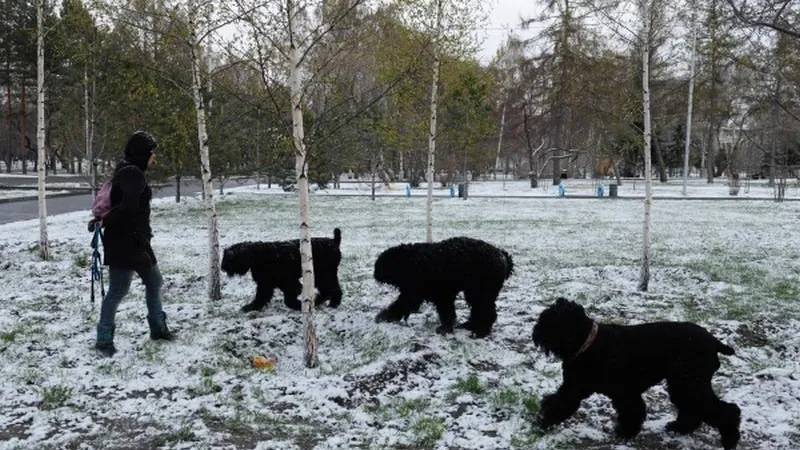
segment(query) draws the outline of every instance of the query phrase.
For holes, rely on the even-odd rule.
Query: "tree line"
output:
[[[520,177],[557,179],[564,170],[571,176],[641,176],[643,172],[640,40],[628,32],[623,2],[589,0],[541,2],[543,14],[520,23],[540,30],[531,40],[511,36],[492,61],[480,62],[470,32],[450,37],[461,45],[436,45],[436,32],[410,20],[403,2],[353,2],[317,1],[310,15],[336,14],[337,8],[347,10],[336,31],[324,35],[309,58],[305,73],[310,84],[303,99],[311,182],[326,184],[344,172],[374,173],[384,180],[409,180],[413,186],[426,179],[430,96],[430,69],[435,57],[441,62],[435,172],[445,184],[502,170]],[[654,167],[662,181],[683,173],[689,58],[696,58],[693,129],[690,168],[708,178],[741,173],[769,178],[794,171],[799,139],[797,7],[790,3],[781,11],[775,2],[740,3],[733,0],[699,0],[679,3],[653,0],[649,13]],[[147,128],[161,138],[160,172],[162,176],[200,176],[190,76],[189,11],[178,2],[140,0],[132,2],[64,0],[59,4],[45,2],[45,73],[48,170],[88,174],[96,162],[102,170],[117,157],[121,143],[132,128]],[[266,49],[265,41],[278,37],[265,23],[259,35],[233,23],[227,39],[220,33],[200,44],[200,74],[206,109],[212,174],[220,182],[233,175],[259,175],[291,186],[294,172],[288,76],[275,51]],[[0,4],[0,77],[3,123],[0,127],[0,164],[6,172],[14,167],[25,172],[36,167],[36,1],[2,0]],[[246,1],[212,3],[213,14],[245,20],[268,20],[245,15]],[[478,32],[486,23],[478,19],[457,25]],[[697,38],[696,55],[688,54],[692,32]]]

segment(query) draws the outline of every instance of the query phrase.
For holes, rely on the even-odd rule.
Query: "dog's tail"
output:
[[[512,275],[514,267],[512,256],[507,252],[505,250],[501,250],[504,255],[506,259],[506,274],[505,279],[507,279]]]
[[[338,227],[334,229],[334,240],[336,247],[339,247],[340,246],[341,238],[341,231]]]
[[[717,341],[717,352],[726,355],[734,355],[735,353],[734,349],[718,340]]]

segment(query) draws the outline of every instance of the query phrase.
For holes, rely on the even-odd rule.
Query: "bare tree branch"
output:
[[[778,32],[795,38],[800,39],[800,31],[789,28],[788,24],[784,25],[785,21],[782,16],[790,1],[787,0],[776,12],[771,21],[766,21],[760,18],[754,18],[748,16],[745,9],[747,5],[743,3],[741,7],[737,7],[735,0],[725,0],[731,8],[736,18],[745,24],[751,26],[769,28]]]

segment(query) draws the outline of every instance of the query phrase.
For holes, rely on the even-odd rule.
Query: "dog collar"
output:
[[[589,348],[596,338],[599,328],[597,322],[592,322],[592,326],[590,331],[586,339],[583,344],[572,358],[575,359]]]

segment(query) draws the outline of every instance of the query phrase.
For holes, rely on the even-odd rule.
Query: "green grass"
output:
[[[521,396],[518,390],[510,388],[505,388],[493,394],[491,398],[491,402],[494,406],[498,408],[509,407],[514,407],[518,405],[520,401]]]
[[[179,429],[157,437],[149,444],[154,448],[158,448],[172,444],[172,445],[185,442],[192,442],[198,439],[197,435],[192,431],[189,425],[182,425]]]
[[[410,416],[415,413],[419,413],[427,409],[429,405],[429,401],[421,398],[402,401],[396,408],[397,415],[402,418],[406,418]]]
[[[198,397],[213,394],[218,393],[222,391],[222,387],[215,383],[211,376],[202,376],[199,384],[195,387],[189,389],[189,393],[194,397]]]
[[[417,445],[426,447],[434,445],[443,435],[445,431],[444,419],[436,417],[423,417],[414,422],[411,427],[411,431],[414,438],[414,441]]]
[[[769,291],[767,294],[779,300],[788,301],[792,301],[800,299],[800,289],[797,288],[797,281],[793,282],[786,280],[781,280],[774,283],[769,286]]]
[[[28,367],[21,371],[20,373],[16,375],[18,379],[22,384],[34,386],[39,385],[45,380],[45,374],[40,370],[32,367]]]
[[[4,343],[13,343],[17,338],[19,334],[19,330],[11,330],[13,331],[4,332],[0,332],[0,341]]]
[[[72,389],[68,387],[59,385],[44,388],[42,392],[42,396],[39,407],[43,410],[50,410],[58,408],[64,405],[70,398],[72,394]]]
[[[84,253],[79,253],[74,256],[73,261],[73,266],[77,269],[84,269],[89,267],[89,255]]]
[[[540,397],[533,395],[526,395],[522,397],[522,403],[525,409],[525,413],[529,416],[533,417],[538,415],[541,409],[541,401]]]
[[[471,393],[476,395],[480,395],[486,392],[487,388],[480,380],[476,374],[470,374],[467,378],[463,379],[459,379],[455,384],[453,388],[456,392],[463,393]]]

